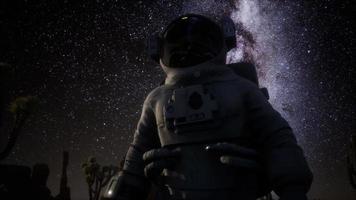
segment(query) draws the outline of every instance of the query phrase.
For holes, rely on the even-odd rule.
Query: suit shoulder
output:
[[[236,74],[236,79],[234,80],[234,84],[238,87],[240,91],[247,91],[245,92],[252,91],[258,91],[260,90],[257,84],[241,76],[237,75]]]
[[[160,85],[162,86],[159,86],[155,88],[150,92],[149,93],[146,98],[145,103],[148,103],[152,104],[152,102],[153,102],[158,99],[156,98],[161,95],[166,89],[165,85]]]

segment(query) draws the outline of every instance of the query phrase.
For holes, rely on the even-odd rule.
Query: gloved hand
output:
[[[178,162],[180,155],[180,150],[179,148],[173,149],[164,148],[161,148],[157,149],[153,149],[144,153],[143,155],[143,159],[145,163],[145,169],[144,167],[145,176],[154,182],[159,182],[159,179],[163,169],[170,169]]]
[[[217,144],[207,145],[205,149],[206,151],[220,155],[220,163],[234,167],[238,170],[252,172],[258,174],[259,178],[259,187],[258,196],[264,196],[268,194],[271,190],[268,185],[267,180],[263,172],[263,170],[259,161],[259,155],[257,151],[253,149],[240,146],[235,144],[229,143],[215,143]]]
[[[218,144],[214,144],[206,146],[205,150],[209,152],[214,152],[220,155],[220,162],[223,164],[229,165],[238,168],[246,170],[259,171],[260,167],[259,163],[257,162],[258,158],[258,152],[253,149],[248,148],[229,143],[216,143]]]

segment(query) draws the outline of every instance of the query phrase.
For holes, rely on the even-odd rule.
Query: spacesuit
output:
[[[108,189],[110,194],[115,193],[115,199],[130,200],[145,199],[150,190],[152,182],[158,188],[157,199],[173,200],[178,199],[211,200],[215,199],[228,200],[253,200],[273,189],[284,200],[300,200],[307,199],[306,194],[310,187],[312,175],[302,152],[289,125],[268,102],[266,97],[257,84],[247,78],[235,73],[233,69],[225,64],[226,51],[234,47],[235,30],[231,21],[224,19],[219,24],[203,16],[190,14],[180,17],[171,23],[160,36],[150,42],[154,50],[151,56],[159,62],[167,76],[163,84],[152,91],[147,97],[143,105],[142,114],[137,126],[133,141],[127,153],[123,171],[116,179],[117,185],[116,189]]]

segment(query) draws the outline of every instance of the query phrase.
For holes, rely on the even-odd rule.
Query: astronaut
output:
[[[215,199],[228,200],[254,200],[272,190],[276,192],[282,200],[305,200],[312,181],[312,175],[304,156],[289,125],[268,102],[265,90],[261,90],[251,76],[243,73],[239,74],[232,67],[225,64],[226,52],[235,47],[235,31],[233,22],[228,18],[223,18],[219,23],[201,15],[187,14],[172,21],[161,34],[150,41],[150,56],[159,62],[166,75],[164,83],[152,91],[147,97],[144,103],[141,117],[134,135],[134,139],[127,153],[123,170],[115,179],[116,186],[106,189],[104,197],[122,200],[141,200],[146,198],[153,185],[158,191],[155,199],[171,200],[175,199],[200,200],[211,200]],[[249,71],[242,66],[242,72]]]

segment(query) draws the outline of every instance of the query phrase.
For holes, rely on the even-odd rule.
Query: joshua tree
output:
[[[68,186],[67,175],[67,171],[69,159],[69,152],[65,151],[63,151],[63,152],[62,171],[60,185],[60,192],[56,197],[55,199],[58,200],[69,200],[71,199],[70,195],[71,197],[70,187]]]
[[[6,98],[8,95],[9,87],[13,85],[8,83],[10,82],[14,79],[15,73],[15,69],[10,65],[6,63],[0,62],[0,103],[0,127],[2,124],[2,112],[5,107]]]
[[[89,193],[89,199],[92,200],[98,200],[100,195],[101,190],[108,182],[112,176],[118,172],[119,168],[115,166],[109,165],[111,166],[105,166],[101,167],[97,162],[95,157],[89,157],[87,161],[82,164],[82,168],[86,177],[86,181],[88,185]]]
[[[14,120],[14,124],[9,134],[9,139],[7,144],[5,148],[1,153],[0,151],[0,160],[2,160],[8,156],[11,152],[11,151],[14,146],[24,124],[26,120],[27,120],[31,113],[33,113],[38,103],[38,98],[31,96],[28,96],[24,97],[19,97],[14,100],[10,105],[9,110],[13,115]]]
[[[31,113],[35,110],[36,106],[38,103],[38,98],[31,96],[26,96],[24,97],[18,97],[10,104],[10,108],[8,110],[13,114],[14,122],[12,128],[9,134],[9,139],[7,144],[2,152],[0,150],[0,161],[7,157],[10,153],[16,142],[17,138],[21,131],[21,129]],[[3,112],[7,103],[6,96],[8,96],[10,90],[10,86],[13,81],[15,77],[16,71],[14,67],[6,63],[0,62],[0,127],[3,122],[2,117]]]

